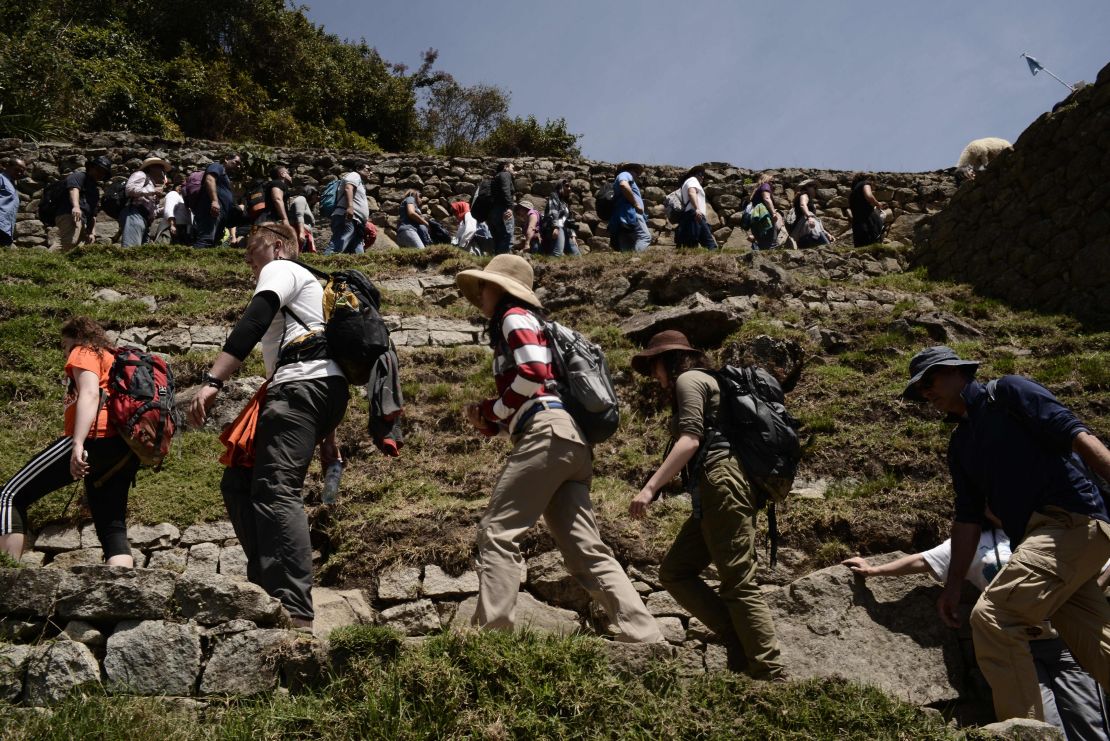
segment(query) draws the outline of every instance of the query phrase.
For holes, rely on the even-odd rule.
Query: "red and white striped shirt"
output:
[[[485,400],[480,405],[482,416],[494,425],[507,423],[531,400],[558,401],[558,396],[552,392],[555,377],[552,366],[552,352],[540,321],[533,313],[521,307],[511,307],[501,317],[501,327],[503,342],[496,350],[493,366],[498,397]],[[492,424],[488,432],[495,434],[498,430]]]

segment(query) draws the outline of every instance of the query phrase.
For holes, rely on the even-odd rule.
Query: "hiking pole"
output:
[[[1075,88],[1071,85],[1067,83],[1042,65],[1034,58],[1023,52],[1020,57],[1025,59],[1033,76],[1036,76],[1038,72],[1043,71],[1069,89],[1070,92],[1074,92]]]

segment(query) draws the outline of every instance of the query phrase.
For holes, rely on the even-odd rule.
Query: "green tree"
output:
[[[517,117],[504,119],[482,144],[487,154],[504,157],[529,156],[561,158],[576,158],[582,155],[577,143],[579,136],[568,131],[565,119],[561,118],[547,121],[541,126],[533,115],[526,118]]]

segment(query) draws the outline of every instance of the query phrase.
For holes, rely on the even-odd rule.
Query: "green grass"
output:
[[[631,676],[610,664],[597,639],[491,633],[435,636],[416,649],[402,649],[398,640],[379,629],[356,629],[338,637],[346,671],[321,688],[299,695],[274,695],[252,700],[217,701],[198,712],[175,710],[151,698],[108,697],[94,691],[74,696],[47,715],[7,713],[0,719],[0,734],[8,739],[141,738],[179,740],[313,738],[340,739],[547,739],[570,738],[593,739],[953,739],[961,737],[938,719],[879,691],[840,680],[814,680],[776,684],[753,682],[733,675],[715,674],[688,681],[680,679],[675,665],[657,661]]]

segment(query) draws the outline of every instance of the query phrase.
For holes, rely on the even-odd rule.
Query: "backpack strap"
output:
[[[299,260],[292,260],[293,263],[307,270],[317,278],[325,281],[331,278],[331,274],[313,267]]]

